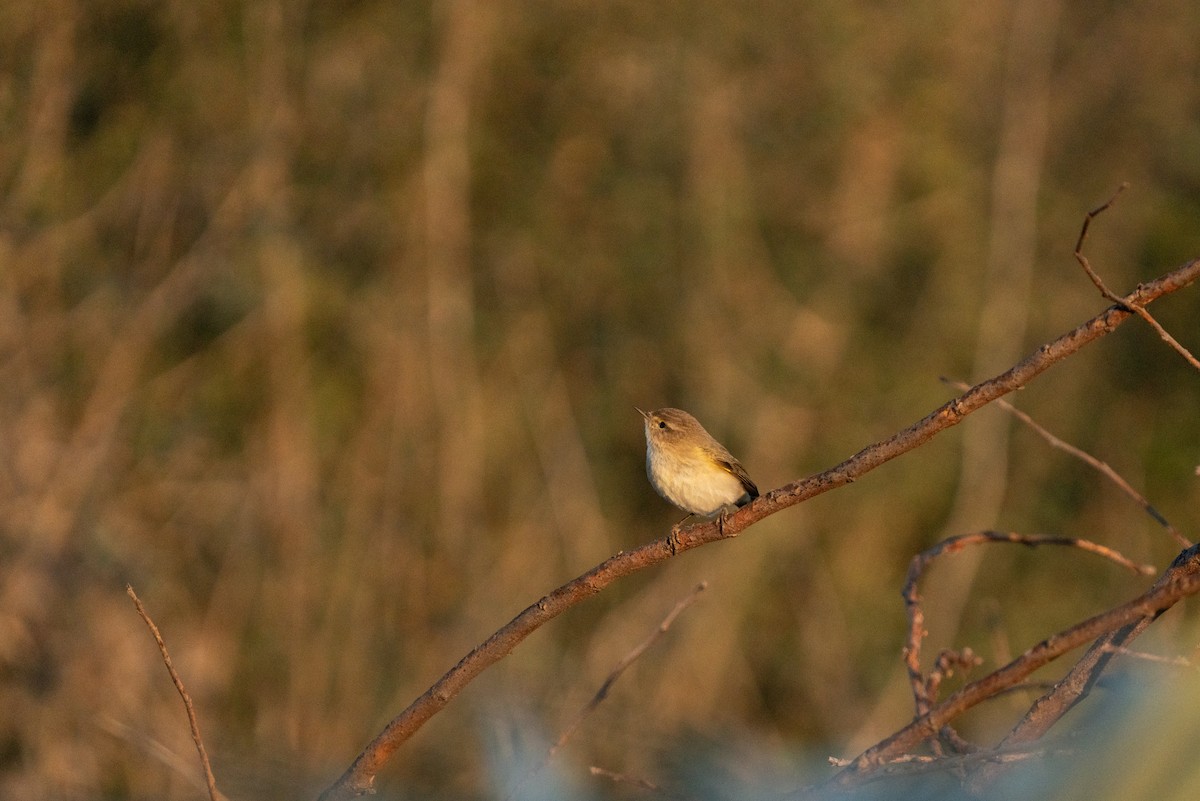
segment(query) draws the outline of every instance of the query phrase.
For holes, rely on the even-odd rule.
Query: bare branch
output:
[[[882,765],[858,784],[868,784],[892,778],[943,772],[959,772],[990,764],[1012,764],[1030,759],[1044,759],[1049,756],[1064,756],[1072,753],[1066,749],[1031,748],[1027,747],[1014,748],[1010,747],[973,751],[969,753],[947,756],[902,755]],[[830,765],[843,768],[852,764],[852,760],[829,758]],[[807,788],[799,796],[803,797],[818,788]]]
[[[1174,667],[1190,669],[1195,669],[1196,665],[1193,661],[1185,657],[1179,656],[1173,657],[1154,654],[1105,643],[1101,646],[1106,652],[1131,658]]]
[[[158,628],[148,614],[132,586],[127,584],[126,590],[128,595],[132,599],[137,611],[148,627],[158,646],[164,663],[178,692],[184,703],[194,743],[198,752],[211,801],[228,801],[225,795],[218,790],[207,753],[202,740],[197,719],[191,699],[179,675],[174,667],[163,638]]]
[[[1159,334],[1160,338],[1175,350],[1196,369],[1200,371],[1200,361],[1157,322],[1143,306],[1126,298],[1119,297],[1109,289],[1084,255],[1082,249],[1091,221],[1114,203],[1119,195],[1128,187],[1128,183],[1122,183],[1115,194],[1103,205],[1091,211],[1086,216],[1075,249],[1074,256],[1093,283],[1105,298],[1137,314],[1150,325]]]
[[[1074,456],[1109,478],[1114,484],[1139,505],[1172,536],[1181,547],[1186,548],[1193,543],[1185,537],[1153,506],[1109,465],[1077,447],[1066,442],[1053,434],[1036,422],[1027,414],[1003,399],[997,399],[996,404],[1022,422],[1051,446]],[[969,388],[964,382],[943,379],[952,386],[962,390]]]
[[[844,788],[858,784],[867,779],[881,766],[909,752],[919,744],[937,735],[941,728],[964,712],[1006,688],[1013,686],[1038,669],[1077,647],[1106,633],[1127,627],[1141,629],[1163,611],[1185,597],[1200,592],[1200,546],[1194,546],[1179,555],[1155,585],[1141,596],[1073,626],[1042,641],[1005,666],[959,690],[901,729],[862,753],[830,781],[831,785]],[[1072,704],[1085,694],[1081,689],[1067,698],[1055,696],[1050,701],[1056,716],[1036,714],[1034,709],[1027,715],[1028,725],[1006,738],[1000,746],[1007,747],[1030,742],[1038,736]],[[1082,673],[1093,682],[1099,672]]]
[[[936,700],[941,684],[945,679],[953,676],[956,669],[966,672],[982,664],[982,659],[974,653],[971,648],[967,647],[959,651],[951,649],[943,649],[935,660],[932,668],[924,683],[925,687],[925,696],[931,701]]]
[[[321,796],[322,801],[339,801],[372,792],[377,773],[401,745],[487,667],[500,660],[538,627],[623,577],[659,564],[683,551],[733,537],[765,517],[849,483],[881,465],[916,448],[994,400],[1029,383],[1047,369],[1120,326],[1132,313],[1122,307],[1111,307],[1058,338],[1042,345],[1008,371],[977,385],[900,432],[867,447],[831,469],[771,491],[720,521],[703,522],[610,558],[535,602],[468,654],[393,720],[370,742],[347,769]],[[1200,276],[1200,260],[1194,260],[1138,288],[1124,300],[1144,304],[1188,286]]]
[[[1085,216],[1074,251],[1077,258],[1094,284],[1105,298],[1115,303],[1124,304],[1123,300],[1117,297],[1109,290],[1096,272],[1082,255],[1082,249],[1092,220],[1112,206],[1118,198],[1129,186],[1128,182],[1122,182],[1114,194],[1102,205],[1088,212]]]
[[[1032,535],[989,530],[953,536],[912,557],[902,593],[910,621],[909,633],[904,653],[916,704],[917,715],[927,711],[931,700],[930,685],[923,675],[920,666],[920,644],[926,633],[923,628],[924,620],[917,585],[928,564],[938,557],[958,552],[969,546],[990,543],[1009,543],[1033,547],[1048,545],[1075,547],[1104,557],[1125,568],[1142,575],[1151,575],[1156,571],[1153,566],[1136,564],[1118,552],[1105,546],[1079,538]],[[966,665],[969,659],[973,663],[973,654],[950,654],[943,652],[939,659],[945,659],[948,665],[955,661],[950,658],[957,657],[957,664]]]
[[[1001,742],[1001,747],[1022,745],[1039,739],[1069,711],[1088,695],[1115,654],[1120,653],[1128,643],[1141,634],[1167,607],[1162,607],[1142,616],[1129,620],[1097,639],[1065,676],[1034,702],[1023,718]],[[1193,546],[1177,556],[1170,567],[1146,594],[1166,592],[1168,587],[1186,579],[1191,580],[1200,577],[1200,558],[1196,558],[1199,546]],[[972,778],[972,787],[980,793],[993,781],[1002,768],[994,765],[985,768]]]
[[[909,619],[909,630],[903,652],[903,656],[914,699],[915,713],[918,717],[926,714],[936,700],[938,690],[943,679],[951,675],[955,667],[968,669],[981,663],[969,648],[959,652],[944,650],[940,653],[929,675],[924,676],[920,664],[921,643],[926,633],[924,626],[924,615],[917,590],[919,579],[930,562],[943,555],[955,553],[969,546],[990,543],[1011,543],[1034,547],[1042,545],[1056,545],[1074,547],[1102,556],[1132,571],[1151,576],[1155,569],[1148,565],[1137,565],[1116,551],[1090,541],[1076,538],[1026,535],[1011,532],[983,531],[948,538],[912,558],[902,593]],[[956,751],[962,752],[967,744],[948,726],[942,726],[938,736]]]
[[[629,785],[665,797],[674,797],[662,788],[645,779],[604,769],[593,765],[589,772],[594,776],[606,778],[617,784]]]
[[[531,767],[506,797],[511,799],[526,783],[546,766],[560,749],[566,745],[589,715],[604,701],[612,687],[624,672],[630,666],[665,634],[678,616],[695,601],[707,587],[707,582],[701,582],[675,605],[655,630],[644,640],[623,657],[612,670],[595,694],[565,729],[540,762]]]

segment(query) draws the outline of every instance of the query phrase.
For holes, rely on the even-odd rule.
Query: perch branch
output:
[[[200,734],[198,722],[191,699],[179,675],[174,667],[163,638],[158,628],[146,611],[142,603],[131,585],[127,584],[126,591],[133,602],[137,611],[149,629],[157,644],[164,663],[178,692],[183,700],[191,730],[192,737],[200,759],[208,791],[211,801],[227,801],[226,797],[218,790],[209,759]]]
[[[341,801],[372,792],[378,772],[403,743],[485,669],[511,652],[524,638],[550,620],[625,576],[658,565],[680,552],[735,536],[760,519],[852,482],[877,467],[920,446],[939,433],[960,423],[966,416],[1002,396],[1024,386],[1049,368],[1118,327],[1133,314],[1123,305],[1114,305],[1053,341],[1044,344],[1007,371],[977,385],[905,429],[867,447],[831,469],[771,491],[723,520],[705,522],[615,555],[533,603],[459,661],[379,732],[345,771],[320,797],[321,801]],[[1187,286],[1200,277],[1200,258],[1139,287],[1124,300],[1143,305]]]

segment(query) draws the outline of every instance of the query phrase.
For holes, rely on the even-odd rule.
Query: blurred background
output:
[[[1106,306],[1071,256],[1083,216],[1127,180],[1132,186],[1093,226],[1086,252],[1119,294],[1200,254],[1200,6],[1191,0],[1120,4],[1032,0],[890,4],[863,2],[244,2],[9,0],[0,6],[0,795],[7,799],[200,798],[184,710],[124,586],[131,582],[158,623],[194,699],[220,786],[234,798],[313,798],[389,720],[470,649],[535,599],[614,553],[663,536],[680,515],[648,487],[639,407],[683,406],[738,456],[764,491],[828,467],[926,414],[953,394],[938,378],[987,378]],[[807,761],[853,754],[907,722],[912,708],[900,658],[906,623],[899,593],[910,557],[948,535],[989,528],[1089,538],[1162,568],[1179,549],[1150,518],[1093,471],[1045,444],[998,409],[985,409],[928,445],[852,484],[617,585],[537,632],[410,740],[379,780],[385,796],[479,798],[496,794],[568,723],[613,667],[702,579],[710,587],[634,667],[526,797],[642,797],[587,770],[591,764],[668,785],[682,774],[793,787],[829,774]],[[1111,464],[1185,533],[1199,534],[1200,377],[1135,320],[1044,375],[1012,400],[1054,432]],[[991,669],[1053,631],[1138,594],[1148,581],[1082,552],[995,546],[946,558],[927,575],[928,654],[970,644]],[[1200,293],[1195,286],[1152,307],[1166,327],[1195,350]],[[986,708],[961,727],[984,742],[1007,728],[1035,696],[1024,692]],[[1190,652],[1190,621],[1179,609],[1154,626],[1163,653]]]

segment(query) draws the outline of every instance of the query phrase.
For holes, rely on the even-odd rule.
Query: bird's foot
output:
[[[719,534],[722,537],[734,537],[738,535],[736,531],[728,533],[726,531],[726,523],[731,513],[728,507],[726,507],[721,510],[716,520]]]

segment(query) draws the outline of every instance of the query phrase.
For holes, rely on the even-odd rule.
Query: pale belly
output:
[[[726,505],[737,503],[747,495],[740,481],[730,473],[706,461],[674,461],[669,470],[658,460],[647,454],[647,474],[652,484],[661,495],[676,506],[690,513],[705,516],[713,515]]]

